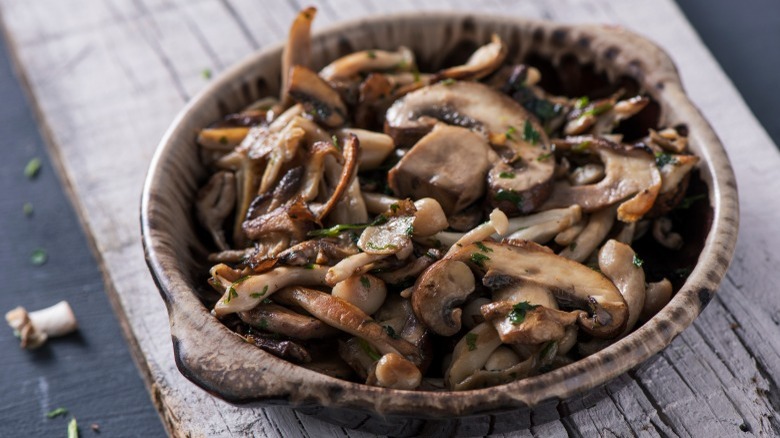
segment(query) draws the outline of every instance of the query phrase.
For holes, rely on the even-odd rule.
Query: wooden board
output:
[[[174,366],[166,312],[144,263],[137,221],[141,186],[151,155],[164,130],[189,97],[206,85],[205,69],[215,74],[257,48],[284,38],[288,24],[302,4],[296,1],[204,0],[40,0],[33,2],[0,0],[3,24],[18,63],[33,98],[48,141],[104,271],[107,288],[140,369],[170,434],[178,436],[209,436],[250,435],[287,437],[336,435],[361,436],[360,432],[346,431],[285,408],[240,409],[211,397],[183,378]],[[676,61],[689,94],[713,125],[731,155],[741,190],[742,223],[736,257],[718,294],[697,322],[660,354],[606,386],[562,404],[533,413],[531,430],[517,432],[517,436],[547,436],[554,435],[733,436],[744,433],[767,436],[780,435],[780,328],[780,302],[775,295],[780,283],[776,270],[780,262],[780,205],[774,197],[780,189],[780,155],[728,80],[671,0],[610,2],[605,0],[524,1],[362,1],[335,0],[310,3],[321,6],[315,29],[339,20],[392,11],[458,9],[575,22],[603,22],[625,26],[658,42]]]

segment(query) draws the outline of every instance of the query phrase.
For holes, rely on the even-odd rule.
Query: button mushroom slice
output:
[[[664,216],[654,220],[652,226],[652,235],[657,242],[666,248],[674,250],[680,249],[684,243],[681,235],[672,231],[673,223],[668,217]]]
[[[359,142],[360,148],[360,152],[359,167],[361,171],[372,170],[380,166],[395,148],[392,137],[385,134],[362,129],[352,128],[346,128],[336,131],[337,138],[342,142],[351,134],[356,136]]]
[[[279,305],[273,304],[260,304],[250,310],[238,313],[239,318],[244,322],[252,326],[266,331],[301,340],[319,339],[335,335],[338,331],[327,325],[315,318],[298,313]]]
[[[622,335],[629,333],[633,328],[638,320],[646,299],[645,282],[645,272],[637,261],[637,255],[630,246],[612,239],[605,243],[599,251],[598,258],[599,268],[603,274],[609,278],[621,293],[628,306],[628,318]]]
[[[457,343],[453,350],[451,363],[445,373],[445,382],[450,389],[453,389],[467,378],[482,368],[495,350],[502,344],[498,334],[491,324],[487,323],[482,323],[471,330]]]
[[[380,354],[397,353],[416,364],[421,362],[420,354],[415,346],[405,340],[392,338],[383,327],[364,312],[355,306],[343,300],[326,293],[302,287],[288,287],[276,294],[275,299],[283,304],[299,306],[328,325],[363,339],[379,350]]]
[[[350,277],[335,284],[332,290],[331,295],[353,304],[368,315],[374,314],[383,304],[387,295],[387,288],[384,281],[372,275],[366,274],[361,274]]]
[[[250,131],[250,127],[221,127],[219,128],[207,128],[202,130],[198,133],[197,142],[200,146],[206,149],[218,151],[228,152],[232,150],[241,143]]]
[[[467,61],[466,64],[448,68],[437,73],[434,78],[434,81],[446,79],[471,80],[478,80],[488,75],[498,69],[504,61],[507,55],[507,47],[496,33],[491,35],[491,42],[481,47],[474,52]]]
[[[303,267],[278,267],[258,275],[249,275],[234,281],[227,286],[221,299],[214,305],[214,314],[219,318],[232,313],[250,310],[280,289],[292,285],[326,286],[325,277],[327,273],[327,267],[318,265]],[[224,280],[217,278],[220,283],[224,283]]]
[[[466,246],[431,266],[419,279],[418,284],[439,264],[449,260],[458,260],[468,263],[473,269],[484,272],[488,270],[542,286],[550,290],[558,303],[565,308],[588,309],[591,314],[582,309],[579,313],[578,324],[591,335],[602,338],[614,337],[622,331],[628,317],[628,310],[624,299],[613,283],[602,274],[593,270],[586,266],[552,253],[550,249],[532,242],[516,241],[509,243],[484,242]]]
[[[447,217],[440,203],[436,200],[432,198],[422,198],[414,201],[415,208],[413,225],[413,235],[417,237],[422,236],[429,236],[446,229],[449,225]]]
[[[311,52],[311,26],[318,10],[314,7],[307,7],[299,12],[291,25],[287,42],[283,48],[282,59],[281,88],[280,105],[283,108],[288,107],[292,101],[289,95],[290,80],[289,76],[292,68],[297,65],[307,67],[310,65]]]
[[[383,71],[409,71],[415,69],[415,61],[413,52],[406,47],[400,46],[396,52],[381,50],[368,50],[355,52],[338,59],[329,64],[320,71],[319,75],[327,81],[332,81],[342,79],[349,79],[361,73]]]
[[[512,166],[514,178],[500,178],[500,171],[490,170],[495,177],[488,180],[491,204],[513,215],[534,210],[549,196],[555,161],[543,158],[548,157],[551,147],[545,132],[524,108],[507,96],[481,83],[458,81],[452,84],[440,83],[426,87],[408,94],[394,103],[386,113],[385,132],[393,137],[397,145],[409,146],[431,130],[438,121],[471,129],[489,139],[502,138],[501,142],[492,145],[505,164]]]
[[[347,120],[347,109],[339,94],[324,80],[308,68],[296,65],[291,68],[289,75],[288,93],[291,98],[302,104],[305,112],[310,115],[318,122],[332,128],[342,126]]]
[[[376,364],[373,370],[366,381],[367,385],[374,385],[387,388],[405,390],[413,390],[420,386],[422,379],[422,374],[417,366],[397,353],[389,353],[384,355]]]
[[[528,240],[543,244],[547,242],[564,230],[569,228],[582,219],[582,209],[576,204],[566,208],[549,210],[536,215],[546,214],[550,219],[546,221],[542,222],[522,228],[509,235],[506,239]]]
[[[254,345],[265,351],[270,353],[278,357],[297,363],[306,363],[311,361],[311,356],[307,349],[294,341],[278,339],[274,337],[254,334],[243,337],[245,341]]]
[[[570,148],[578,152],[592,151],[598,154],[604,164],[606,176],[596,184],[572,186],[566,182],[556,182],[552,194],[543,208],[561,207],[578,204],[588,213],[622,201],[618,209],[618,219],[624,222],[635,222],[651,209],[661,187],[661,177],[653,157],[644,149],[614,143],[602,138],[590,137],[571,137],[561,142],[557,142],[555,146]]]
[[[448,215],[462,210],[482,197],[485,191],[485,178],[491,165],[490,160],[491,148],[483,137],[468,129],[439,123],[434,126],[433,130],[418,141],[388,173],[388,185],[398,196],[416,199],[427,197],[436,199]]]
[[[461,309],[458,308],[475,289],[475,278],[467,264],[457,260],[443,259],[429,267],[416,281],[411,297],[412,306],[416,317],[435,333],[444,336],[452,336],[460,330],[461,324]]]
[[[515,280],[515,284],[505,287],[494,292],[493,297],[494,301],[481,307],[481,311],[484,318],[491,323],[499,334],[502,342],[506,344],[524,344],[533,345],[561,339],[565,334],[566,328],[577,323],[579,312],[565,312],[559,310],[551,292],[547,288],[531,283]],[[489,270],[482,283],[492,281],[488,278],[497,275]]]
[[[218,248],[223,251],[229,249],[225,236],[224,223],[227,217],[234,211],[236,202],[236,185],[234,173],[222,171],[216,173],[211,177],[206,185],[199,190],[196,202],[197,215],[200,222],[209,232]]]
[[[615,218],[615,211],[614,207],[609,207],[591,214],[586,225],[583,229],[571,243],[559,253],[560,256],[578,262],[584,262],[599,246],[606,237],[614,224]]]
[[[646,296],[643,308],[641,309],[640,319],[646,321],[652,318],[657,313],[671,300],[673,293],[673,288],[671,282],[665,278],[658,282],[648,283],[646,290]]]

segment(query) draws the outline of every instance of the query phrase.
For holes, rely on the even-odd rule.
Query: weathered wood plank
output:
[[[343,430],[283,408],[239,409],[210,397],[186,381],[173,365],[165,312],[144,265],[137,233],[137,203],[145,170],[158,139],[183,103],[207,83],[201,72],[209,68],[215,74],[258,47],[282,40],[300,0],[259,4],[248,0],[155,1],[151,0],[91,2],[84,0],[24,2],[0,0],[3,20],[35,100],[55,154],[60,159],[107,278],[112,299],[123,311],[122,317],[142,371],[153,390],[154,399],[171,433],[196,436],[244,435],[283,436],[313,436],[344,434]],[[780,286],[778,276],[764,275],[780,262],[780,236],[771,231],[780,218],[780,209],[770,196],[780,188],[780,159],[775,148],[672,2],[569,0],[559,2],[494,0],[486,2],[336,1],[313,3],[321,7],[315,30],[336,21],[376,13],[459,8],[465,10],[579,22],[619,23],[652,38],[673,55],[688,89],[731,152],[740,186],[764,188],[742,192],[742,229],[734,265],[715,300],[694,325],[666,350],[635,371],[596,391],[565,403],[556,412],[540,410],[532,415],[532,429],[511,435],[555,435],[732,436],[743,425],[757,435],[780,434],[778,383],[780,372],[780,338],[765,334],[778,332],[780,305],[772,293]]]

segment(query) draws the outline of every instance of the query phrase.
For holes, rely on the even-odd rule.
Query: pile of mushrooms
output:
[[[266,98],[205,128],[197,135],[203,160],[214,172],[201,189],[196,202],[197,218],[214,242],[209,282],[216,292],[208,301],[214,315],[249,343],[278,356],[332,376],[395,389],[462,390],[501,384],[546,372],[604,348],[650,318],[672,298],[672,285],[668,278],[648,284],[643,263],[631,243],[646,235],[672,251],[684,243],[667,215],[682,201],[698,158],[688,153],[685,132],[671,128],[649,131],[644,139],[627,143],[614,129],[644,109],[651,99],[619,93],[599,98],[555,96],[540,88],[541,73],[532,66],[507,64],[507,45],[496,35],[462,64],[426,74],[418,71],[412,50],[368,50],[347,54],[317,72],[310,69],[310,27],[317,10],[307,7],[294,19],[282,60],[282,90],[278,99]]]

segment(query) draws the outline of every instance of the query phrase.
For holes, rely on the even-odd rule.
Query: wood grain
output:
[[[343,430],[285,408],[239,409],[211,397],[181,377],[173,362],[166,312],[143,261],[137,220],[141,186],[154,147],[181,106],[207,83],[202,73],[208,69],[215,74],[257,48],[283,39],[289,22],[302,3],[296,1],[259,3],[247,0],[36,1],[0,0],[4,28],[34,100],[53,154],[57,157],[103,270],[110,297],[119,313],[131,348],[170,434],[178,436],[288,436],[365,435],[359,432]],[[672,1],[565,0],[553,3],[543,1],[415,2],[405,0],[352,2],[336,1],[309,2],[320,7],[315,29],[340,20],[372,14],[412,10],[457,9],[576,22],[602,22],[622,25],[651,38],[669,52],[677,64],[689,94],[715,128],[731,156],[741,191],[742,225],[735,260],[718,294],[696,323],[661,354],[604,387],[552,408],[536,410],[530,418],[531,428],[512,436],[548,436],[566,433],[585,436],[732,436],[745,432],[761,436],[780,435],[780,336],[780,305],[775,295],[780,279],[774,272],[780,261],[780,235],[776,232],[780,208],[772,195],[780,190],[780,155],[739,96]]]

